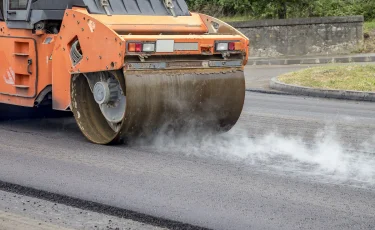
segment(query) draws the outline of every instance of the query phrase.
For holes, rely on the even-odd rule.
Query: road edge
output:
[[[264,58],[258,57],[260,58],[249,58],[247,65],[251,66],[278,65],[292,65],[315,64],[324,64],[347,63],[362,63],[375,62],[375,53],[371,53],[367,54],[363,54],[335,56],[330,57],[324,56],[309,57],[307,56],[296,57]]]
[[[337,90],[323,89],[308,87],[293,85],[288,84],[278,81],[277,77],[273,77],[270,82],[270,88],[278,91],[285,92],[295,95],[301,95],[305,96],[325,98],[340,99],[348,100],[361,101],[375,102],[375,92],[354,91],[344,90]]]
[[[288,96],[295,95],[287,92],[273,90],[269,90],[260,88],[246,88],[247,93],[248,92],[261,93],[265,94],[280,95],[284,95]]]
[[[111,216],[114,216],[157,227],[169,229],[174,230],[186,229],[187,230],[209,230],[211,229],[190,224],[172,220],[167,219],[163,217],[159,217],[141,213],[134,211],[99,203],[94,201],[84,200],[79,198],[75,198],[67,195],[59,194],[42,190],[36,188],[28,187],[0,180],[0,190],[7,192],[35,198],[40,199],[73,207],[94,212],[100,213]]]

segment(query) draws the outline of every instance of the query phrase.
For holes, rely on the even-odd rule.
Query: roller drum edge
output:
[[[145,71],[114,71],[126,95],[126,106],[125,115],[121,125],[121,129],[117,132],[113,131],[107,123],[94,99],[85,77],[73,78],[71,88],[72,110],[79,126],[84,135],[92,142],[99,144],[107,144],[122,143],[124,139],[142,136],[149,136],[166,128],[179,132],[191,131],[198,127],[197,130],[211,130],[215,132],[224,132],[229,130],[237,123],[243,108],[245,96],[245,84],[244,73],[241,68],[202,69],[169,70],[155,71],[151,70]]]

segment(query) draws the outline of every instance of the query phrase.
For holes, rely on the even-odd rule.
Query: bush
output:
[[[375,0],[187,0],[191,10],[206,13],[217,17],[232,16],[238,16],[238,15],[261,19],[268,18],[284,18],[307,17],[337,16],[354,15],[364,15],[365,19],[369,21],[375,19]]]

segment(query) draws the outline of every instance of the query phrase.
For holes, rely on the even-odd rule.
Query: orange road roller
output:
[[[180,131],[193,124],[223,132],[230,130],[238,120],[243,108],[245,93],[244,67],[247,63],[249,52],[249,39],[231,26],[215,18],[203,14],[190,12],[185,0],[0,0],[0,103],[28,107],[52,106],[54,110],[68,111],[72,112],[81,131],[88,140],[97,144],[110,144],[121,143],[128,138],[152,135],[167,126]]]

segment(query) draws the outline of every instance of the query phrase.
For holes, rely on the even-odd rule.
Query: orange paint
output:
[[[220,34],[214,34],[204,20],[208,20],[202,15],[193,13],[191,17],[185,16],[178,17],[166,16],[160,16],[100,15],[96,14],[90,15],[86,9],[80,8],[66,9],[59,34],[48,34],[40,30],[34,35],[31,30],[8,29],[5,22],[0,22],[0,60],[0,103],[4,103],[32,107],[36,98],[45,87],[52,84],[53,102],[53,108],[59,110],[67,110],[70,105],[70,84],[73,74],[122,69],[125,65],[125,57],[139,55],[131,51],[136,47],[126,45],[128,41],[153,42],[160,40],[172,40],[176,43],[198,43],[198,50],[191,50],[160,53],[151,53],[151,55],[201,55],[209,53],[216,54],[214,49],[216,41],[236,41],[236,49],[245,55],[244,66],[247,63],[249,40],[239,33],[231,34],[226,33]],[[79,41],[82,56],[82,60],[74,66],[70,53],[71,48],[75,40]],[[52,40],[46,43],[47,38]],[[14,81],[12,79],[14,71]]]
[[[46,56],[50,56],[52,54],[53,44],[43,44],[45,38],[54,35],[36,35],[32,34],[31,30],[8,29],[5,22],[0,22],[0,28],[3,28],[0,34],[0,39],[1,49],[0,54],[1,58],[0,69],[0,102],[10,104],[32,107],[39,92],[52,83],[51,72],[52,70],[46,62]],[[14,79],[13,83],[9,82],[7,83],[4,77],[10,72]]]

